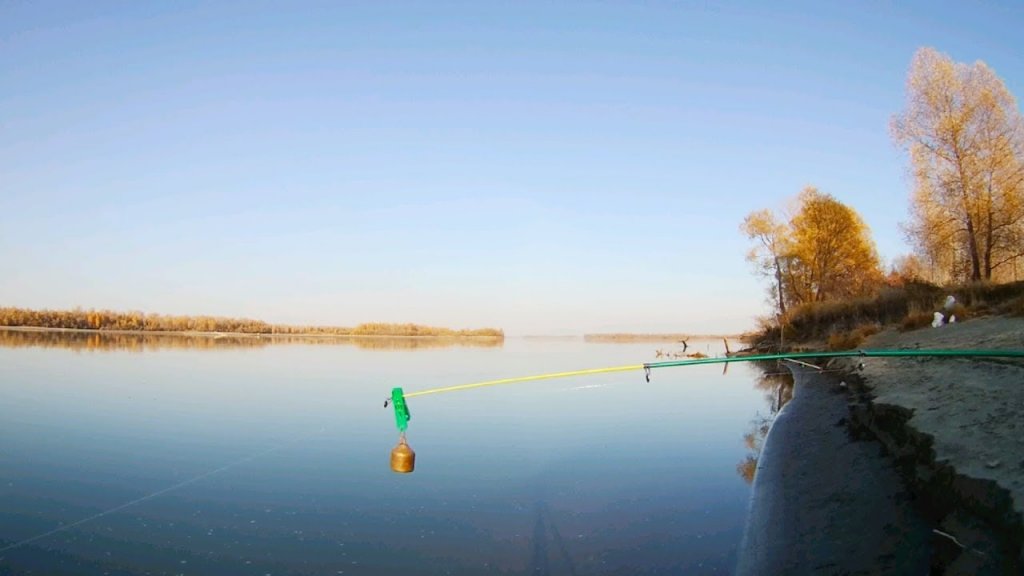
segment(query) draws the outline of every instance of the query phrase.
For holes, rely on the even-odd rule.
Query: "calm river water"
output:
[[[501,347],[445,346],[385,340],[357,344],[293,343],[266,344],[266,340],[102,337],[0,331],[0,574],[200,574],[223,575],[340,574],[727,574],[733,570],[748,506],[749,489],[741,464],[756,452],[775,394],[752,365],[698,366],[655,370],[648,384],[640,371],[502,386],[410,399],[409,444],[418,452],[415,474],[391,473],[387,457],[397,438],[392,411],[382,406],[393,385],[409,391],[495,378],[655,361],[655,349],[672,343],[597,344],[574,340],[507,339]],[[691,350],[721,354],[721,342],[691,344]]]

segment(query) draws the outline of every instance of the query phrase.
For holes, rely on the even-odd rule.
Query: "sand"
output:
[[[933,510],[936,522],[976,557],[991,560],[1001,552],[1020,555],[1022,534],[1020,527],[1024,506],[1024,361],[992,359],[867,359],[843,362],[850,368],[861,362],[864,366],[857,370],[863,405],[853,409],[853,421],[881,441],[902,465],[904,475]],[[1024,318],[978,318],[950,325],[902,333],[889,329],[870,338],[861,348],[998,349],[1024,350]],[[1003,567],[1024,560],[1024,555],[999,561]],[[970,563],[966,558],[959,563],[967,570]]]

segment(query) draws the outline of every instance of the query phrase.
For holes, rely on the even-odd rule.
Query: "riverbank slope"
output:
[[[1022,516],[1024,512],[1024,362],[995,359],[890,359],[868,358],[836,360],[831,367],[848,369],[847,379],[857,394],[851,407],[850,425],[855,434],[880,441],[893,458],[919,507],[949,543],[940,551],[948,574],[1018,574],[1024,565]],[[1024,349],[1024,318],[991,317],[904,333],[889,328],[870,338],[860,347],[875,349]]]

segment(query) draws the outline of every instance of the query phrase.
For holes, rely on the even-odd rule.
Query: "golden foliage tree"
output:
[[[1018,259],[1024,252],[1024,126],[1014,98],[997,75],[981,61],[970,65],[959,63],[931,48],[921,48],[914,56],[908,76],[906,109],[892,119],[891,130],[894,140],[908,151],[914,182],[911,204],[911,219],[905,230],[921,258],[932,265],[944,267],[950,280],[991,280],[994,272]]]
[[[855,211],[830,195],[823,193],[809,186],[799,196],[799,210],[790,221],[791,255],[788,283],[794,299],[799,302],[817,302],[865,295],[876,289],[882,277],[877,254],[867,226]]]
[[[780,223],[769,210],[759,210],[748,215],[740,228],[755,244],[747,256],[761,274],[771,278],[772,299],[782,315],[790,307],[806,303],[868,295],[881,283],[883,277],[878,258],[868,227],[854,210],[829,195],[810,186],[799,195],[795,215],[786,223]]]
[[[931,271],[927,265],[915,254],[905,254],[894,259],[891,266],[890,277],[892,280],[889,284],[898,285],[908,281],[925,281],[934,282],[934,278],[931,275]]]

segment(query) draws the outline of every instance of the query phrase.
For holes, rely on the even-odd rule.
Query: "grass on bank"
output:
[[[830,351],[856,348],[867,337],[886,326],[895,326],[904,332],[930,326],[936,311],[940,311],[948,294],[953,296],[958,300],[951,313],[960,321],[973,317],[994,314],[1006,314],[1024,316],[1024,281],[1003,284],[977,283],[953,287],[941,287],[923,282],[912,281],[902,285],[884,288],[875,296],[846,300],[808,303],[790,310],[784,319],[781,334],[779,325],[772,319],[763,320],[759,329],[747,338],[748,344],[757,349],[773,349],[778,347],[780,340],[788,345],[812,342],[826,342]]]

